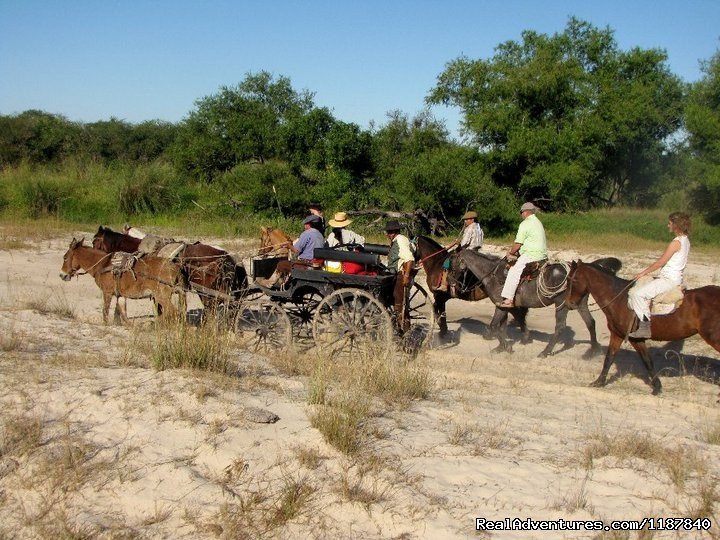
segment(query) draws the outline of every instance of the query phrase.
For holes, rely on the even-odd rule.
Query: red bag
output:
[[[358,274],[365,271],[365,265],[359,263],[346,261],[342,263],[342,272],[350,274]]]

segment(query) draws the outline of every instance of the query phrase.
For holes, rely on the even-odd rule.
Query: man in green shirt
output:
[[[547,245],[544,227],[535,214],[538,209],[532,202],[526,202],[521,207],[520,212],[523,220],[519,226],[517,235],[512,246],[507,255],[512,256],[520,254],[515,264],[508,272],[501,295],[504,300],[498,306],[504,308],[514,308],[514,296],[520,281],[521,275],[526,265],[531,262],[547,259]]]

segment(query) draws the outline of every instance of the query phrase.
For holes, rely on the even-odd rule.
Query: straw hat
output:
[[[342,228],[347,226],[352,223],[352,219],[348,219],[346,212],[337,212],[332,219],[328,220],[329,225],[334,228]]]
[[[473,211],[468,211],[463,215],[461,219],[463,220],[468,219],[476,219],[478,216],[477,212]]]
[[[521,207],[520,211],[522,212],[526,211],[530,211],[534,212],[540,209],[531,202],[525,202]]]

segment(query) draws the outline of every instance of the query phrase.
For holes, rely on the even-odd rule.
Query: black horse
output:
[[[569,266],[561,263],[546,264],[536,279],[521,281],[514,300],[516,308],[539,308],[555,305],[555,328],[546,347],[538,356],[543,357],[551,354],[566,324],[569,307],[565,301],[567,294],[567,276]],[[507,259],[464,249],[458,256],[458,267],[460,271],[467,270],[474,274],[488,297],[495,303],[502,301],[501,293],[507,273]],[[589,295],[585,294],[574,306],[579,312],[590,334],[591,348],[582,356],[586,358],[601,353],[602,349],[597,340],[595,322],[588,308]],[[492,335],[500,341],[496,351],[512,351],[506,336],[508,309],[496,308],[490,327]],[[618,258],[611,257],[599,259],[591,264],[614,274],[621,268],[622,264]]]
[[[443,263],[450,255],[447,250],[434,240],[425,236],[419,236],[415,238],[416,250],[416,256],[423,266],[426,276],[428,286],[434,297],[433,306],[438,323],[440,336],[444,337],[448,331],[446,316],[446,304],[449,299],[454,298],[469,301],[478,301],[488,297],[486,293],[475,276],[469,272],[450,268],[448,279],[451,285],[447,291],[436,290],[443,270]],[[522,334],[522,343],[527,343],[529,339],[529,331],[526,324],[526,318],[528,310],[526,307],[518,307],[510,310],[520,327]]]

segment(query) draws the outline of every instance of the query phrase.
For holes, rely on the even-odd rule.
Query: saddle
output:
[[[153,235],[148,235],[142,239],[138,247],[138,252],[145,254],[154,254],[160,251],[165,246],[176,243],[174,239],[161,237]]]
[[[684,298],[684,290],[682,286],[675,286],[669,290],[656,296],[651,300],[650,311],[652,315],[666,315],[671,313],[678,309],[682,303]],[[633,288],[647,284],[654,279],[649,276],[644,276],[637,281]]]
[[[530,281],[534,280],[538,278],[544,266],[548,263],[548,258],[537,261],[534,261],[527,264],[524,268],[520,278],[521,282],[526,281]],[[516,260],[512,261],[508,261],[506,268],[509,268],[515,264]]]
[[[120,252],[116,252],[112,254],[110,265],[110,270],[114,276],[118,277],[126,272],[132,272],[136,263],[143,255]],[[134,271],[133,276],[134,278]]]

